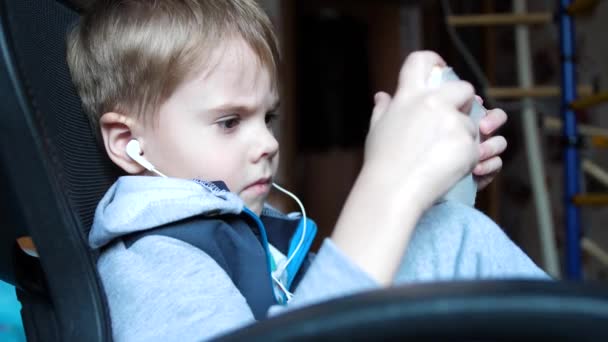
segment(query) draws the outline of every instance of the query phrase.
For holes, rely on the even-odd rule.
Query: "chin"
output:
[[[243,199],[244,204],[247,208],[253,212],[254,212],[259,215],[261,213],[263,206],[263,202],[255,201],[248,201],[245,199]]]
[[[263,208],[263,205],[261,204],[257,204],[249,206],[248,207],[248,208],[259,216],[260,215]]]

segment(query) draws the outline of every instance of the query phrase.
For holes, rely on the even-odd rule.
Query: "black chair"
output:
[[[28,341],[112,341],[111,324],[102,286],[95,267],[97,255],[87,247],[86,238],[97,202],[119,173],[99,149],[72,85],[65,61],[65,33],[77,18],[78,8],[68,2],[55,0],[0,0],[0,243],[0,279],[16,285]],[[545,338],[572,340],[608,340],[608,291],[588,284],[533,282],[482,282],[476,283],[452,283],[410,286],[349,297],[303,309],[247,327],[222,338],[226,340],[299,340],[316,338],[363,339],[382,338],[518,340]],[[24,253],[14,240],[29,235],[35,243],[39,258]]]
[[[65,60],[65,38],[68,27],[78,18],[76,9],[66,2],[49,0],[1,0],[0,5],[0,48],[2,60],[0,64],[0,147],[0,176],[2,184],[0,253],[0,278],[18,287],[17,295],[22,304],[22,315],[28,341],[111,341],[110,321],[101,283],[95,271],[96,255],[87,248],[86,237],[96,204],[117,175],[117,171],[99,150],[72,84]],[[15,239],[21,236],[31,236],[41,258],[32,258],[15,246]]]

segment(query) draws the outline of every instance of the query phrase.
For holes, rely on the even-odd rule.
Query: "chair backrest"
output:
[[[48,340],[75,341],[111,341],[111,326],[103,289],[95,267],[97,255],[87,247],[86,240],[97,202],[118,175],[118,171],[99,148],[72,84],[65,60],[65,33],[78,18],[77,8],[64,1],[52,0],[0,0],[0,187],[0,279],[16,285],[19,298],[23,305],[22,316],[29,341]],[[41,258],[30,258],[15,246],[15,238],[30,235]]]

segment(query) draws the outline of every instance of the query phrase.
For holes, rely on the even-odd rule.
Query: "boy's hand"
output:
[[[393,99],[387,93],[378,93],[375,98],[376,102],[365,147],[365,167],[378,171],[378,177],[382,177],[396,186],[405,185],[420,198],[422,205],[429,206],[475,166],[479,157],[479,150],[475,140],[478,134],[466,112],[474,98],[474,88],[465,81],[445,82],[439,89],[431,90],[427,87],[427,81],[433,66],[446,64],[440,57],[432,52],[425,51],[411,54],[401,70],[398,89]]]
[[[507,114],[501,109],[493,109],[487,111],[486,115],[482,117],[479,124],[480,138],[481,143],[479,147],[479,161],[473,170],[474,178],[477,184],[477,190],[480,191],[492,182],[496,176],[502,169],[502,160],[500,156],[507,148],[507,140],[502,136],[493,136],[492,134],[505,124],[508,118]],[[374,96],[375,104],[373,113],[381,113],[385,111],[391,100],[391,96],[384,92],[379,92]],[[475,96],[476,100],[483,104],[483,100],[479,96]]]
[[[469,83],[462,81],[446,82],[437,89],[429,89],[427,81],[434,65],[444,66],[445,62],[436,53],[424,51],[411,54],[401,69],[398,88],[393,98],[383,93],[376,96],[376,107],[373,112],[368,135],[366,139],[364,164],[343,208],[331,237],[338,248],[351,260],[380,284],[389,285],[399,265],[411,235],[421,215],[428,208],[476,165],[479,157],[479,148],[476,140],[478,132],[471,119],[460,111],[468,112],[474,98],[474,89]]]
[[[478,191],[480,191],[493,181],[495,177],[500,171],[502,167],[502,160],[500,156],[505,150],[507,146],[507,140],[502,136],[492,136],[493,133],[506,123],[507,119],[507,115],[502,109],[493,109],[487,111],[486,115],[482,117],[479,123],[480,139],[481,143],[479,147],[479,162],[473,170],[473,174],[478,186]],[[477,100],[484,103],[478,96]]]

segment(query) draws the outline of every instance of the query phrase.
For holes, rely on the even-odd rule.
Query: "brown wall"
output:
[[[380,3],[373,1],[308,0],[303,8],[299,7],[300,13],[296,13],[294,1],[282,1],[281,34],[285,60],[283,95],[283,112],[285,116],[281,138],[281,176],[285,184],[296,192],[303,199],[307,212],[319,225],[319,242],[331,232],[344,202],[361,166],[363,155],[361,147],[351,148],[329,148],[324,151],[302,153],[296,154],[298,149],[295,123],[298,115],[306,115],[296,108],[296,69],[297,63],[295,49],[297,43],[296,21],[298,16],[318,11],[322,8],[329,8],[340,13],[358,18],[368,26],[369,71],[361,71],[370,73],[370,86],[372,90],[368,95],[371,99],[376,91],[382,90],[392,93],[395,87],[401,63],[399,33],[399,7],[397,3]],[[281,199],[277,196],[274,203],[290,210],[297,210],[288,199]]]

